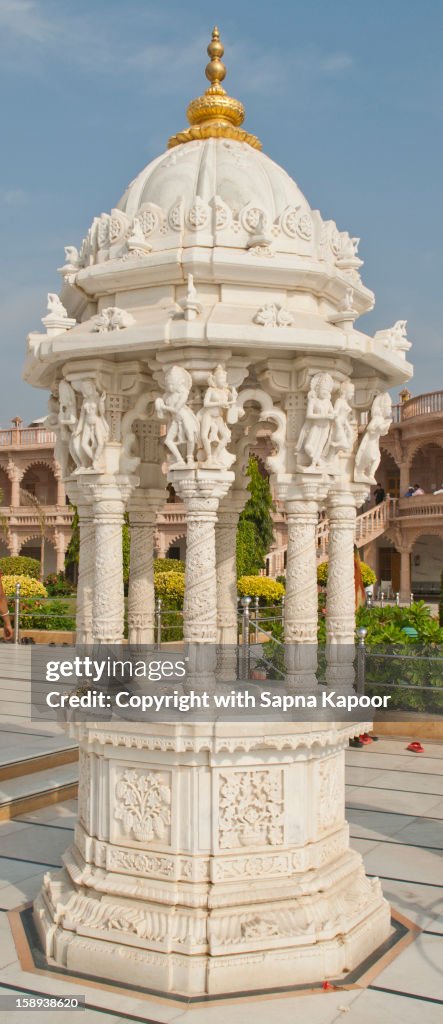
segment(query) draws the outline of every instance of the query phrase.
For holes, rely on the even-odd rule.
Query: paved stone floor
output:
[[[279,1024],[330,1024],[342,1020],[349,1024],[439,1024],[443,1018],[443,874],[441,856],[443,845],[443,745],[424,740],[425,754],[415,755],[406,751],[407,740],[384,738],[368,747],[347,752],[347,805],[353,845],[363,854],[368,873],[379,875],[392,906],[418,925],[422,934],[383,969],[367,989],[296,996],[273,997],[188,1008],[89,989],[86,995],[88,1009],[77,1018],[87,1024],[133,1020],[183,1024],[269,1024],[278,1020]],[[86,989],[65,981],[47,979],[21,969],[10,932],[6,911],[32,898],[37,893],[43,872],[60,864],[60,855],[69,843],[75,816],[75,803],[71,801],[26,814],[0,825],[0,996],[16,991],[24,995],[29,992],[84,994]],[[50,1024],[66,1024],[66,1012],[0,1011],[1,1024],[46,1021]]]

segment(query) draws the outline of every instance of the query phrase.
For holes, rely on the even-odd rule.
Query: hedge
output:
[[[41,582],[27,575],[12,574],[8,574],[3,576],[2,580],[4,592],[6,597],[14,597],[16,584],[20,582],[20,594],[22,598],[32,598],[36,597],[47,598],[47,590]]]
[[[272,578],[264,576],[257,576],[242,576],[238,579],[237,586],[238,594],[246,596],[257,597],[271,603],[281,600],[285,592],[283,584]]]
[[[373,569],[364,562],[360,562],[363,584],[365,587],[373,584],[376,582],[377,578],[376,574]],[[320,563],[317,567],[317,581],[318,585],[323,586],[327,585],[328,571],[328,562],[327,561]]]
[[[7,556],[0,559],[0,572],[5,575],[17,575],[31,577],[38,580],[40,577],[40,561],[33,558],[19,555],[17,556]]]

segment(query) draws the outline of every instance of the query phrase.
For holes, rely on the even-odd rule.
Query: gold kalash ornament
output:
[[[201,140],[211,138],[227,138],[247,143],[252,147],[260,150],[262,145],[258,138],[241,128],[245,115],[245,110],[241,102],[228,96],[221,84],[226,74],[226,68],[221,59],[224,53],[224,48],[220,40],[219,29],[215,27],[212,33],[212,38],[207,50],[210,60],[204,72],[211,84],[204,95],[191,101],[186,112],[191,127],[184,130],[171,137],[168,142],[168,149],[196,139]]]

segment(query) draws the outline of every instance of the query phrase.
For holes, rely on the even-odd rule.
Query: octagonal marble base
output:
[[[182,996],[212,995],[306,984],[335,977],[357,966],[388,938],[391,915],[377,879],[366,878],[360,855],[349,849],[348,829],[344,817],[344,749],[356,728],[325,725],[212,724],[203,722],[196,725],[85,725],[69,727],[80,743],[79,822],[61,872],[48,874],[34,906],[34,917],[47,957],[70,970]]]

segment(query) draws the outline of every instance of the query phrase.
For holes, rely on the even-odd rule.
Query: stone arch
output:
[[[39,502],[43,505],[55,505],[57,500],[57,482],[53,463],[45,460],[30,460],[27,466],[24,470],[21,482],[21,489],[34,495]]]
[[[382,452],[382,456],[381,461],[376,473],[376,477],[377,481],[391,497],[400,497],[400,470],[399,465],[392,450],[384,448]]]
[[[443,571],[443,525],[431,527],[423,526],[419,531],[414,529],[411,548],[411,589],[416,597],[429,597],[440,594],[441,575]]]
[[[35,531],[25,537],[19,537],[19,555],[27,555],[41,561],[41,535]],[[45,537],[44,554],[43,577],[56,571],[56,556],[55,537],[50,535]]]
[[[438,488],[443,482],[443,439],[436,435],[435,437],[416,439],[407,449],[407,459],[409,466],[411,483],[420,482],[413,480],[414,472],[420,473],[422,466],[414,465],[414,461],[419,453],[423,452],[425,456],[423,463],[426,475],[432,473],[432,461],[429,460],[429,449],[436,450],[435,455],[435,461],[441,469],[441,481],[429,480],[429,485],[435,483]]]

